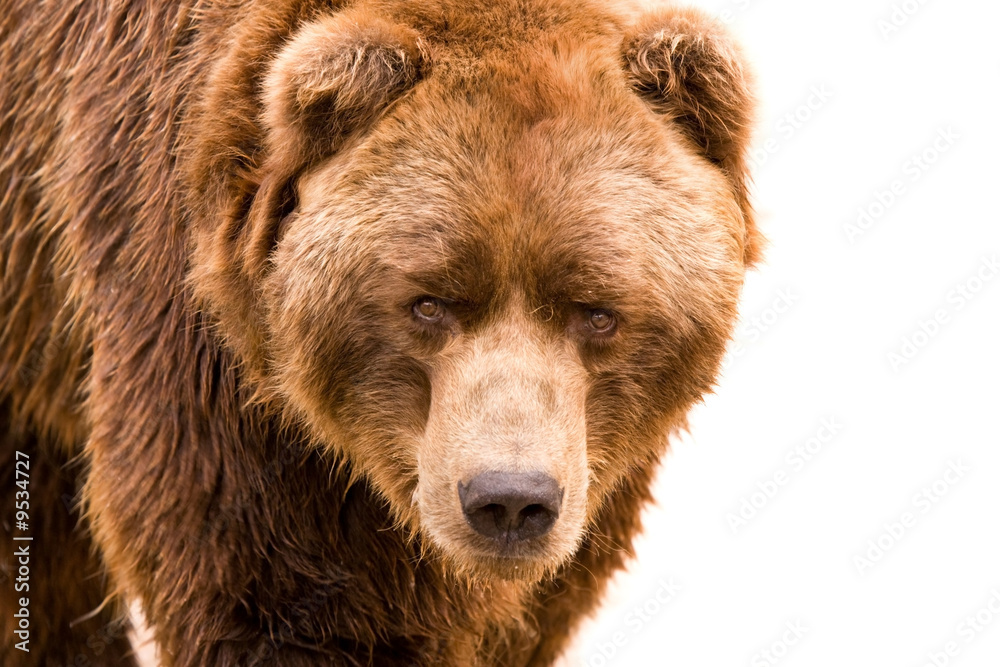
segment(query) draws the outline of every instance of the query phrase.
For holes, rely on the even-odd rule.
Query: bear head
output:
[[[739,52],[715,23],[692,10],[634,14],[583,3],[501,2],[479,8],[468,3],[395,1],[244,21],[210,78],[209,92],[196,110],[188,172],[195,221],[191,284],[263,402],[303,427],[315,442],[365,478],[388,504],[400,528],[467,577],[535,581],[569,559],[626,476],[654,464],[691,405],[711,389],[736,317],[744,271],[756,259],[760,242],[748,203],[746,157],[752,104],[748,76]]]

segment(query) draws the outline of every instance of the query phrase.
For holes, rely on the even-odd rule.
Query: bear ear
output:
[[[429,62],[417,34],[412,30],[361,11],[347,11],[320,18],[299,28],[276,56],[262,81],[262,126],[264,133],[265,158],[243,225],[247,239],[242,251],[248,272],[252,274],[263,269],[281,235],[283,222],[296,206],[294,187],[296,176],[319,160],[335,153],[352,134],[364,130],[392,103],[412,88],[426,71]]]
[[[364,128],[395,100],[412,87],[423,75],[428,60],[417,34],[412,30],[360,11],[349,11],[319,19],[300,28],[275,59],[264,82],[264,123],[268,132],[267,144],[270,154],[293,153],[299,161],[307,162],[332,153],[352,133]]]
[[[624,38],[621,52],[630,85],[655,111],[677,124],[706,158],[721,168],[729,180],[742,210],[746,227],[744,253],[746,264],[752,264],[758,259],[761,240],[754,223],[748,195],[749,175],[746,163],[746,155],[751,137],[754,112],[751,76],[745,67],[741,53],[727,33],[714,19],[696,10],[676,9],[647,15],[637,22]]]

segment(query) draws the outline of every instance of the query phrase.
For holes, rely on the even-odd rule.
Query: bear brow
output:
[[[524,284],[531,286],[532,298],[540,303],[572,302],[595,305],[609,305],[623,300],[628,292],[623,288],[635,279],[627,276],[635,272],[627,269],[630,260],[611,246],[603,246],[597,251],[588,244],[575,248],[568,247],[544,249],[536,253],[530,266],[525,268],[531,273]]]
[[[466,243],[447,248],[441,253],[422,253],[426,256],[417,258],[417,267],[403,272],[404,279],[416,290],[434,296],[445,298],[464,303],[470,306],[481,306],[490,303],[499,281],[495,271],[495,262],[484,245],[475,243]]]
[[[610,278],[607,273],[591,271],[554,270],[542,275],[535,281],[536,288],[535,299],[542,303],[577,303],[595,306],[615,304],[623,300],[628,292],[620,287],[620,282]]]

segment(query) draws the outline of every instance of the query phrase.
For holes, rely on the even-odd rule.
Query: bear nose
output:
[[[554,478],[542,472],[516,473],[492,471],[478,474],[466,484],[458,483],[459,498],[466,518],[471,527],[483,536],[505,542],[517,542],[539,537],[549,532],[559,514],[563,492]]]

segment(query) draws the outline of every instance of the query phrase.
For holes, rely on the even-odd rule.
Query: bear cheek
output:
[[[426,424],[430,401],[430,385],[424,367],[401,351],[404,332],[393,330],[387,310],[378,303],[380,288],[369,283],[378,270],[365,263],[341,271],[342,279],[333,282],[328,259],[294,248],[294,233],[276,257],[274,272],[269,276],[264,293],[269,305],[269,334],[273,392],[284,409],[310,429],[318,442],[349,460],[355,467],[369,471],[373,483],[392,504],[398,516],[408,512],[416,482],[416,440]]]

